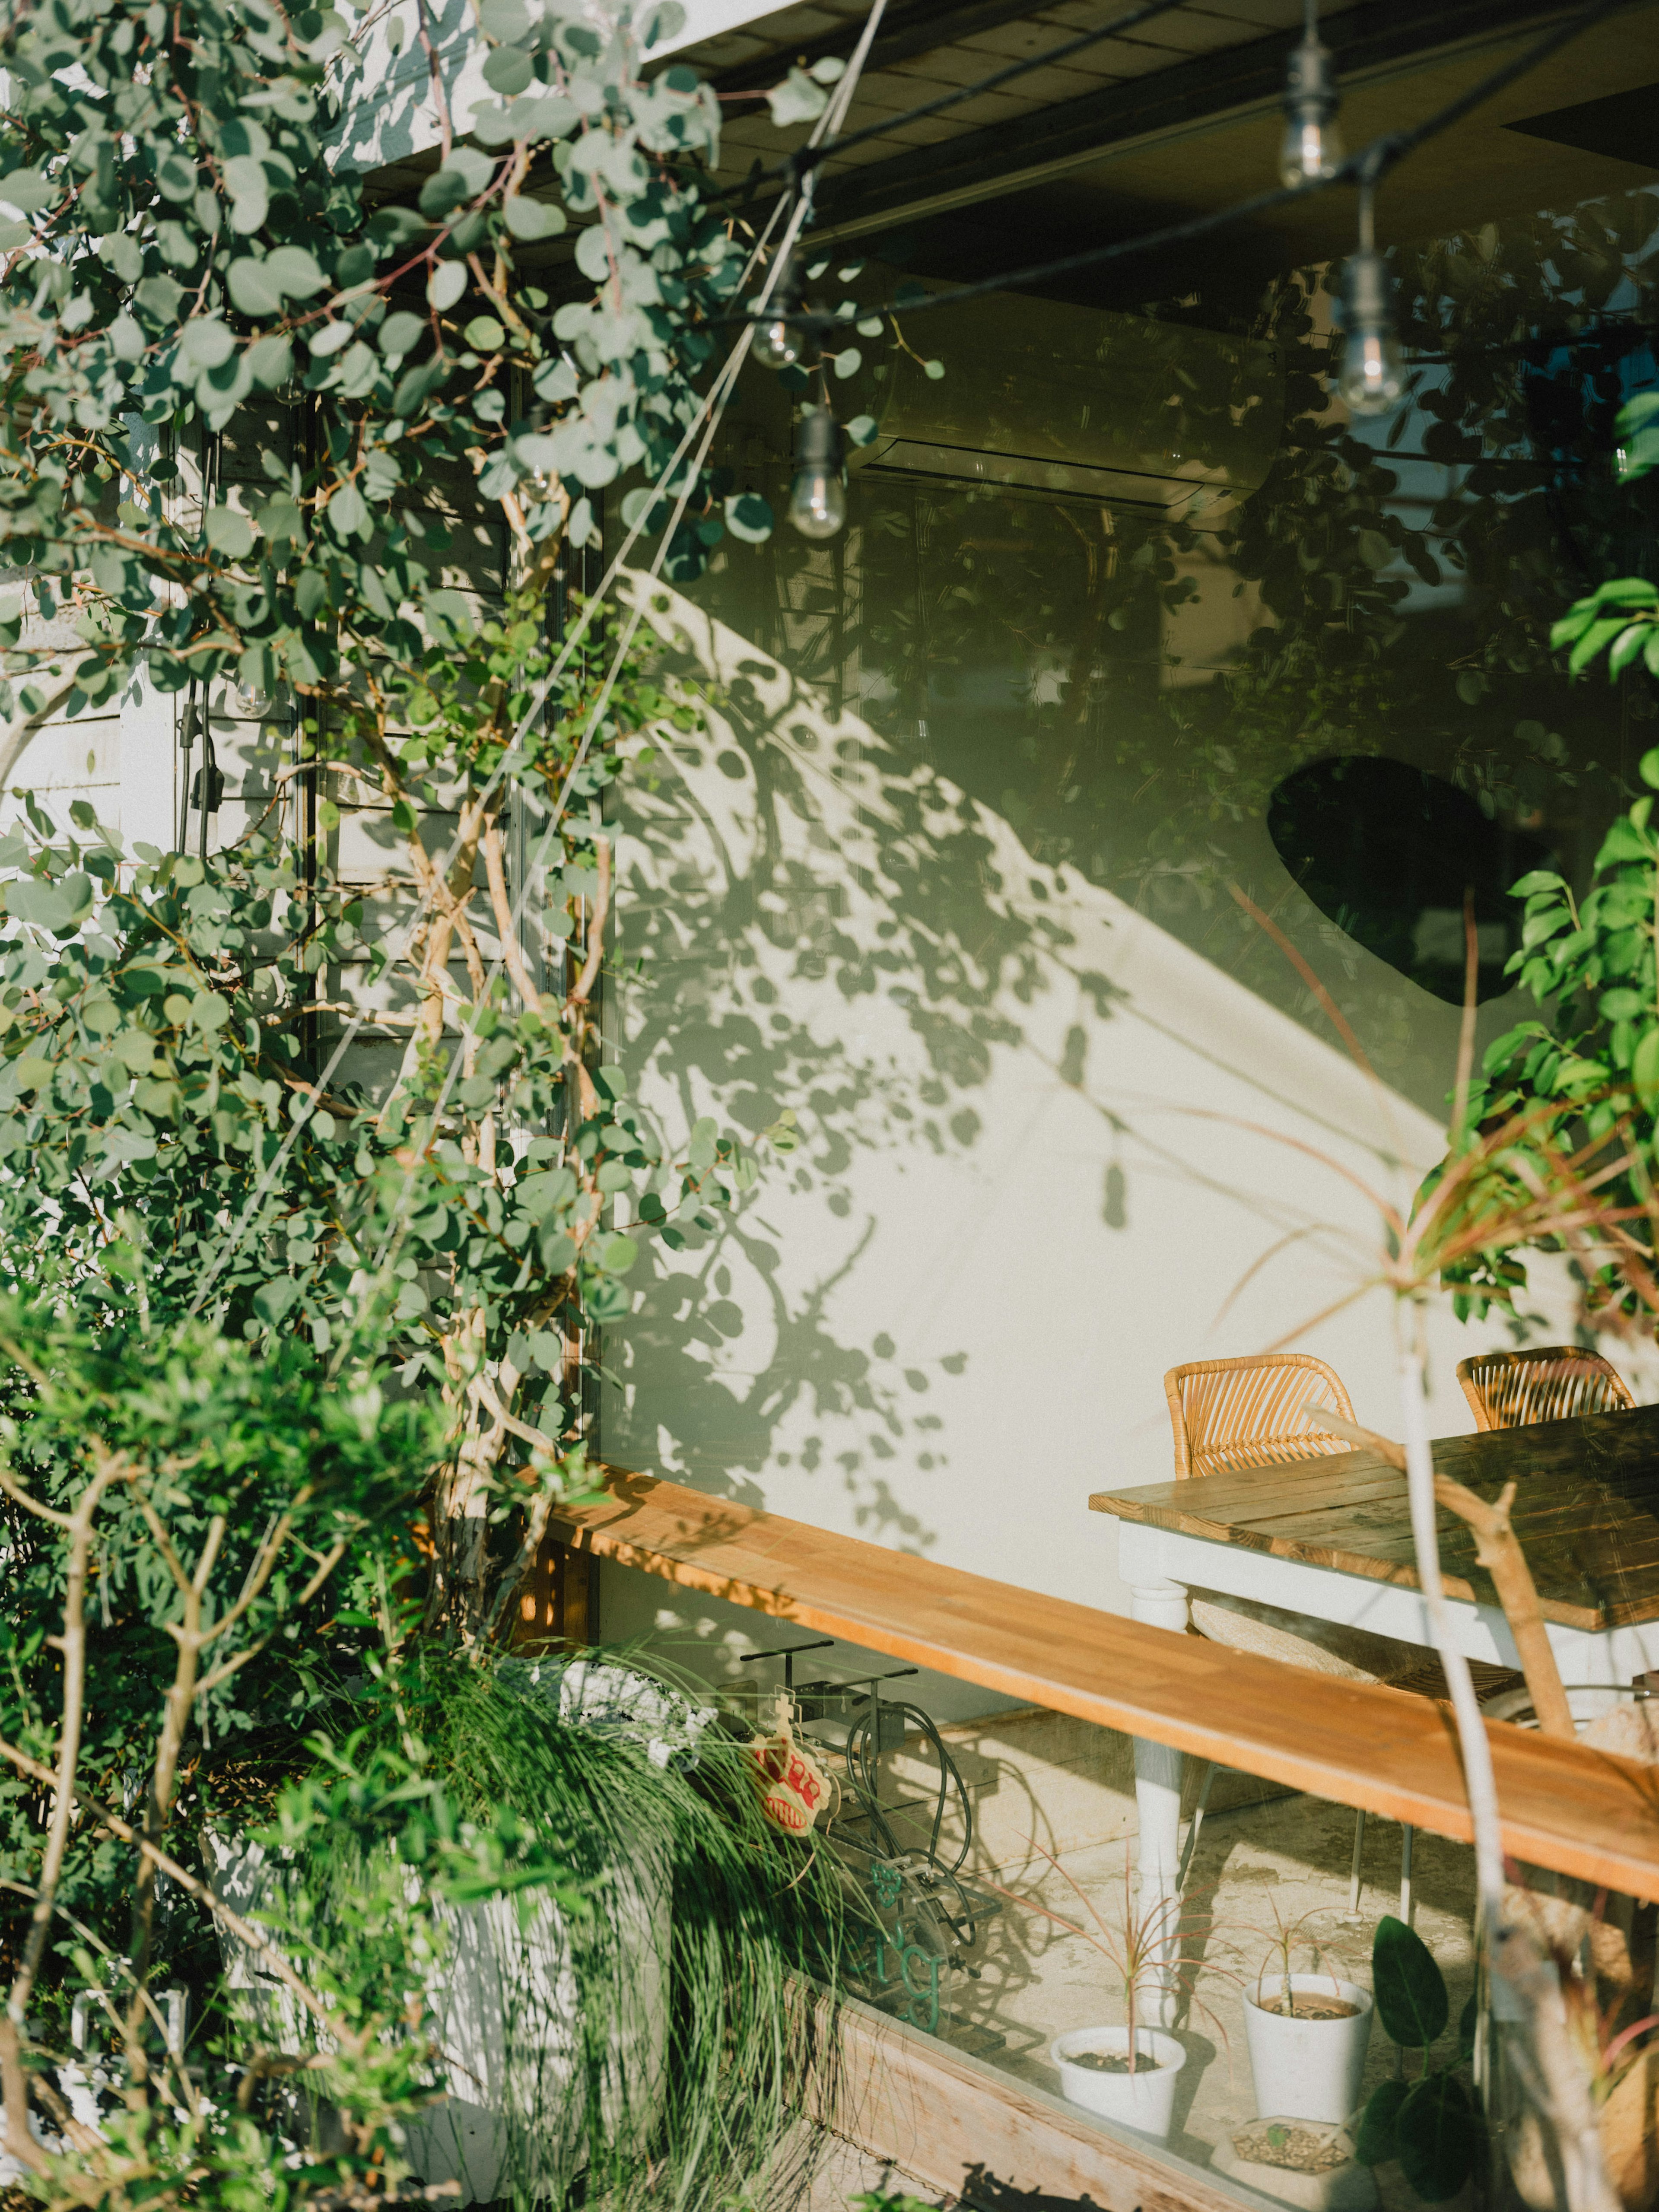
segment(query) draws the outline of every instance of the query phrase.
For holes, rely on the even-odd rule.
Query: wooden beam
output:
[[[1473,1835],[1449,1709],[1419,1695],[1316,1674],[737,1504],[655,1479],[612,1468],[606,1476],[607,1499],[556,1515],[550,1534],[572,1546],[722,1599],[1005,1694],[1462,1841]],[[1639,1898],[1659,1901],[1659,1770],[1502,1723],[1488,1723],[1508,1854]]]
[[[822,227],[839,230],[898,211],[908,204],[975,188],[995,189],[1025,172],[1079,161],[1116,146],[1278,101],[1282,96],[1289,54],[1302,35],[1298,29],[1249,40],[1006,120],[842,173],[829,163],[819,173],[817,208]],[[1561,0],[1392,0],[1385,9],[1369,3],[1322,18],[1321,35],[1334,54],[1339,77],[1349,81],[1410,58],[1429,59],[1471,41],[1522,30],[1529,22],[1562,15]]]
[[[939,4],[939,0],[916,0],[916,4],[888,11],[866,61],[866,74],[871,74],[1024,16],[1031,10],[1032,0],[957,0],[957,4]],[[794,61],[808,65],[822,58],[849,57],[864,30],[862,17],[836,32],[782,46],[766,55],[712,75],[709,81],[720,94],[757,89],[775,84]],[[1052,33],[1052,44],[1061,45],[1068,33],[1057,27]],[[748,28],[764,33],[763,19]],[[998,65],[988,58],[986,74]]]

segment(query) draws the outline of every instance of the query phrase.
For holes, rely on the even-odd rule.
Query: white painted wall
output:
[[[793,1106],[805,1141],[790,1160],[773,1160],[730,1227],[679,1254],[659,1253],[643,1316],[607,1333],[604,1447],[611,1458],[814,1523],[1079,1601],[1127,1610],[1113,1522],[1086,1509],[1091,1490],[1170,1479],[1171,1443],[1162,1376],[1179,1361],[1295,1346],[1328,1359],[1347,1384],[1362,1422],[1399,1433],[1390,1296],[1378,1286],[1379,1198],[1401,1206],[1443,1146],[1433,1120],[1106,890],[1032,862],[1006,822],[931,770],[899,768],[873,731],[680,595],[656,587],[651,620],[725,700],[696,741],[665,741],[659,791],[629,790],[623,848],[623,966],[651,945],[648,968],[621,988],[617,1050],[672,1143],[699,1111],[759,1125]],[[728,1666],[737,1624],[631,1577],[605,1596],[606,1635],[659,1631]],[[1473,1428],[1453,1370],[1459,1358],[1504,1338],[1495,1327],[1462,1328],[1443,1306],[1431,1322],[1436,1433]],[[1006,948],[995,989],[975,1008],[921,978],[909,951],[925,936],[937,975],[983,969],[993,936]],[[928,1037],[988,1034],[976,1078],[940,1085]],[[802,1025],[821,1064],[796,1088],[765,1040],[773,1020]],[[843,948],[814,980],[799,970],[825,913]],[[848,975],[887,951],[876,990],[849,995]],[[691,1326],[692,1303],[714,1297],[714,1326]],[[1559,1334],[1566,1310],[1539,1297],[1547,1329]]]

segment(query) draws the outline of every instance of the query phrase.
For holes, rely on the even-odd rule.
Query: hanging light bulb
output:
[[[801,334],[790,313],[799,305],[799,284],[793,255],[786,256],[774,287],[766,319],[757,326],[752,349],[755,358],[763,366],[777,371],[793,366],[800,359]]]
[[[808,539],[823,540],[837,534],[846,520],[846,495],[841,476],[842,441],[840,428],[829,406],[819,404],[806,409],[798,422],[795,441],[795,471],[787,512],[794,528]]]
[[[1286,188],[1328,179],[1335,174],[1344,157],[1344,146],[1334,120],[1340,104],[1329,52],[1317,35],[1316,0],[1306,0],[1304,38],[1290,58],[1283,105],[1286,120],[1280,149],[1279,174]]]
[[[1362,184],[1359,202],[1359,238],[1356,251],[1348,258],[1344,281],[1344,344],[1336,391],[1352,415],[1376,416],[1390,412],[1405,393],[1407,378],[1395,326],[1392,281],[1386,264],[1375,246],[1371,184]]]

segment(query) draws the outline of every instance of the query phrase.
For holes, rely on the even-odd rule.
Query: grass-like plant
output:
[[[1334,1908],[1316,1906],[1290,1920],[1285,1918],[1276,1899],[1269,1899],[1275,1928],[1255,1978],[1255,2002],[1261,2010],[1276,2010],[1286,2017],[1293,2013],[1292,1978],[1295,1954],[1299,1946],[1310,1956],[1310,1972],[1319,1972],[1322,1959],[1328,1954],[1340,1958],[1340,1941],[1318,1937],[1310,1932],[1311,1923],[1327,1916]],[[1277,2002],[1270,2006],[1263,1994],[1270,1967],[1279,1986]]]

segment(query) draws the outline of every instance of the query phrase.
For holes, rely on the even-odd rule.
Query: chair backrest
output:
[[[1205,1475],[1276,1461],[1340,1453],[1355,1449],[1350,1443],[1319,1430],[1304,1408],[1310,1401],[1327,1405],[1352,1421],[1352,1404],[1339,1377],[1326,1363],[1304,1352],[1281,1352],[1186,1364],[1167,1372],[1164,1382],[1174,1434],[1176,1477]]]
[[[1512,1351],[1496,1351],[1466,1358],[1457,1366],[1456,1374],[1481,1431],[1497,1430],[1633,1407],[1633,1396],[1621,1377],[1601,1355],[1573,1346]]]

